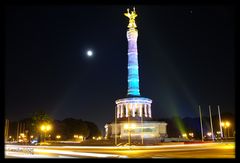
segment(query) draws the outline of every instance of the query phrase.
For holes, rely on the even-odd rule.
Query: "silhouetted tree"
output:
[[[88,121],[85,121],[85,122],[87,125],[89,132],[89,136],[86,138],[92,138],[94,135],[96,137],[101,136],[101,133],[97,126],[93,123]]]
[[[63,125],[62,123],[62,130],[64,134],[64,137],[67,139],[73,139],[73,136],[76,135],[81,135],[85,137],[88,137],[89,133],[89,131],[86,123],[84,123],[80,118],[79,120],[71,118],[67,118],[62,121]]]

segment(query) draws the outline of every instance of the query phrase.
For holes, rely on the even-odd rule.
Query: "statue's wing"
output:
[[[124,13],[125,16],[130,18],[130,14],[128,13]]]

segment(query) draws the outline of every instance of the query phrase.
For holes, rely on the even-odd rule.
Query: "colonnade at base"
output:
[[[116,100],[116,105],[117,103],[116,110],[116,115],[119,120],[119,118],[134,117],[143,117],[150,118],[152,117],[151,112],[151,106],[152,100],[148,99],[149,98],[138,97],[134,97],[132,98],[128,98]]]

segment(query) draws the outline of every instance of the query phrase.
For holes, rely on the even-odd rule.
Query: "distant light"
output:
[[[187,138],[187,134],[185,133],[183,133],[182,136],[183,138]]]
[[[210,137],[212,134],[213,133],[209,132],[206,134]]]
[[[87,54],[90,58],[93,54],[94,53],[90,50],[89,51],[88,49]]]
[[[74,138],[78,138],[78,135],[74,135]]]

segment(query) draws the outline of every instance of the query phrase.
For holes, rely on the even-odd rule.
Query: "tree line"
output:
[[[44,112],[35,112],[32,117],[25,118],[21,120],[17,121],[10,121],[9,124],[9,134],[11,140],[17,140],[17,136],[18,138],[22,132],[23,133],[29,138],[30,141],[30,138],[40,138],[43,133],[44,132],[40,129],[43,124],[47,124],[51,126],[51,129],[45,133],[44,133],[48,140],[56,140],[56,135],[60,135],[61,138],[58,140],[74,140],[74,135],[79,135],[83,136],[84,139],[89,139],[93,137],[97,137],[102,135],[100,130],[98,129],[97,125],[92,122],[81,120],[83,119],[66,118],[62,120],[56,120],[52,118],[47,114]]]

